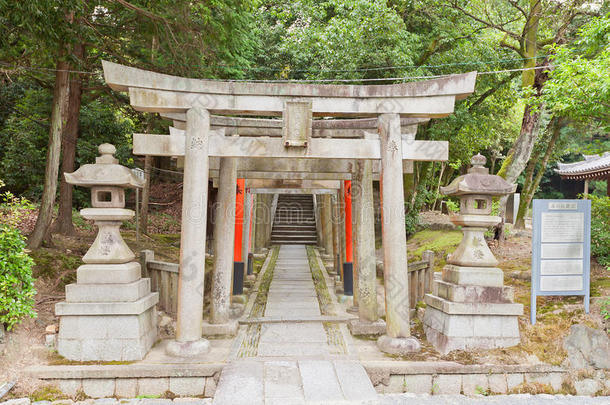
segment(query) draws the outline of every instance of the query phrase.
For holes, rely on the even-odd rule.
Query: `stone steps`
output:
[[[271,236],[271,244],[290,245],[300,244],[305,245],[313,245],[317,244],[317,235],[315,218],[314,213],[313,197],[310,195],[296,195],[282,194],[279,197],[274,219]]]
[[[293,404],[336,401],[344,402],[355,401],[373,400],[377,399],[377,395],[363,367],[358,362],[343,360],[275,360],[271,361],[244,360],[232,362],[223,369],[213,401],[213,405],[234,405]]]

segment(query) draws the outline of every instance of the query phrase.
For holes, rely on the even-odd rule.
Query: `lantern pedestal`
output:
[[[427,339],[442,355],[454,350],[490,349],[517,345],[520,341],[518,317],[523,314],[523,305],[513,303],[514,293],[513,288],[503,286],[503,271],[497,267],[498,262],[485,241],[484,234],[488,227],[494,226],[501,221],[501,217],[491,216],[492,195],[502,195],[515,190],[515,186],[507,183],[502,178],[488,174],[484,166],[485,158],[477,154],[472,160],[473,166],[466,175],[459,177],[447,187],[441,189],[444,194],[460,196],[460,215],[451,216],[452,223],[462,226],[463,238],[460,244],[449,258],[442,272],[442,279],[434,281],[431,295],[427,293],[424,300],[427,305],[423,322]]]
[[[156,311],[155,306],[158,301],[158,293],[151,291],[150,278],[141,279],[141,264],[134,262],[135,256],[122,238],[119,229],[123,221],[133,218],[135,212],[124,208],[124,187],[140,187],[138,180],[134,178],[128,169],[119,165],[112,156],[114,149],[113,145],[103,144],[99,149],[102,156],[96,159],[96,164],[83,166],[76,172],[65,176],[69,183],[92,188],[92,208],[82,209],[81,216],[94,221],[98,229],[97,237],[83,258],[84,264],[77,269],[77,282],[66,286],[66,300],[55,305],[55,312],[60,318],[57,346],[59,354],[69,360],[82,361],[130,361],[143,359],[157,339]]]

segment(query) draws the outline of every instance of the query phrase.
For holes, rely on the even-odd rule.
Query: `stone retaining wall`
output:
[[[77,365],[43,366],[32,367],[28,370],[31,376],[44,380],[56,386],[67,395],[73,397],[82,392],[87,396],[93,398],[115,397],[120,398],[132,398],[143,395],[162,396],[168,392],[176,396],[213,397],[218,379],[224,363],[204,364],[141,364],[119,365]],[[548,385],[553,392],[561,392],[564,381],[569,377],[567,371],[559,367],[544,365],[525,366],[521,365],[463,365],[452,362],[367,361],[362,363],[378,393],[459,394],[474,395],[486,392],[501,394],[509,392],[523,383],[536,383]]]
[[[395,393],[440,394],[456,394],[473,395],[485,393],[503,394],[508,393],[523,383],[535,383],[548,385],[555,394],[560,391],[568,372],[562,368],[545,365],[526,366],[518,365],[505,365],[501,366],[483,365],[462,365],[451,362],[412,362],[373,361],[362,363],[378,393]]]
[[[91,398],[104,398],[108,397],[127,398],[133,398],[139,396],[163,396],[168,392],[176,396],[213,397],[220,373],[225,364],[135,364],[131,365],[51,366],[45,366],[31,367],[28,371],[33,377],[38,378],[58,387],[63,393],[71,397],[75,397],[82,393]]]

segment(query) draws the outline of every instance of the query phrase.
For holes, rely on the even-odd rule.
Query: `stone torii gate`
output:
[[[404,224],[403,160],[434,160],[441,154],[446,159],[448,146],[447,142],[415,141],[412,136],[401,136],[401,118],[430,118],[443,117],[453,112],[455,100],[465,97],[474,91],[476,72],[420,82],[386,85],[330,85],[279,83],[228,82],[182,78],[142,70],[103,61],[105,80],[113,90],[129,92],[130,104],[137,110],[160,113],[184,124],[182,133],[163,135],[134,134],[134,154],[184,157],[184,173],[180,267],[176,338],[166,346],[169,355],[192,356],[209,351],[209,342],[202,338],[205,253],[205,235],[208,182],[211,168],[218,168],[220,206],[235,200],[223,192],[223,184],[233,185],[238,173],[292,171],[299,173],[352,173],[351,161],[357,161],[359,176],[366,190],[372,182],[373,166],[378,162],[382,188],[383,214],[382,235],[386,305],[386,334],[377,341],[382,351],[398,354],[419,349],[419,342],[410,336],[406,239]],[[248,136],[245,129],[234,136],[234,127],[211,115],[282,116],[281,128],[257,130],[250,120],[250,134],[260,130],[263,136]],[[314,120],[314,117],[373,118],[378,133],[371,134],[360,128],[340,128],[344,133],[340,136],[332,120]],[[374,301],[374,259],[372,263],[372,274],[359,281],[360,304]],[[224,308],[229,295],[224,272],[224,290],[212,299],[218,310]],[[361,312],[360,321],[375,321],[377,314],[370,319]],[[344,167],[326,170],[335,165]],[[367,216],[359,213],[361,221]],[[223,118],[227,121],[240,119]]]

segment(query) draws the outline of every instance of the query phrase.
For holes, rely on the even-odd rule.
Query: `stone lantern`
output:
[[[518,316],[523,314],[523,305],[513,303],[514,289],[503,285],[503,271],[496,267],[498,262],[485,241],[484,234],[489,228],[501,222],[501,217],[491,215],[492,207],[492,198],[506,195],[515,191],[517,185],[506,182],[502,177],[489,174],[489,170],[485,168],[486,158],[479,154],[471,159],[472,166],[466,174],[458,177],[446,187],[441,187],[442,194],[460,197],[460,213],[450,218],[453,223],[462,227],[463,238],[460,244],[447,260],[447,265],[443,268],[441,280],[435,280],[432,293],[425,296],[427,306],[424,321],[424,327],[428,341],[432,344],[443,354],[456,349],[463,350],[514,346],[520,342],[518,324]]]
[[[101,144],[98,149],[101,156],[96,158],[96,163],[83,165],[73,173],[65,173],[66,181],[70,184],[91,188],[91,208],[84,208],[80,213],[84,218],[92,220],[99,229],[96,239],[82,259],[85,264],[77,268],[77,282],[66,286],[66,301],[58,303],[55,308],[56,315],[60,316],[60,328],[58,338],[58,353],[68,359],[80,361],[122,361],[139,360],[144,357],[157,338],[155,305],[158,301],[158,293],[151,292],[150,279],[141,277],[140,263],[134,261],[135,256],[122,238],[119,229],[123,221],[130,219],[134,216],[134,211],[125,208],[125,188],[141,188],[143,184],[128,168],[118,164],[118,160],[113,156],[116,150],[112,144]]]

